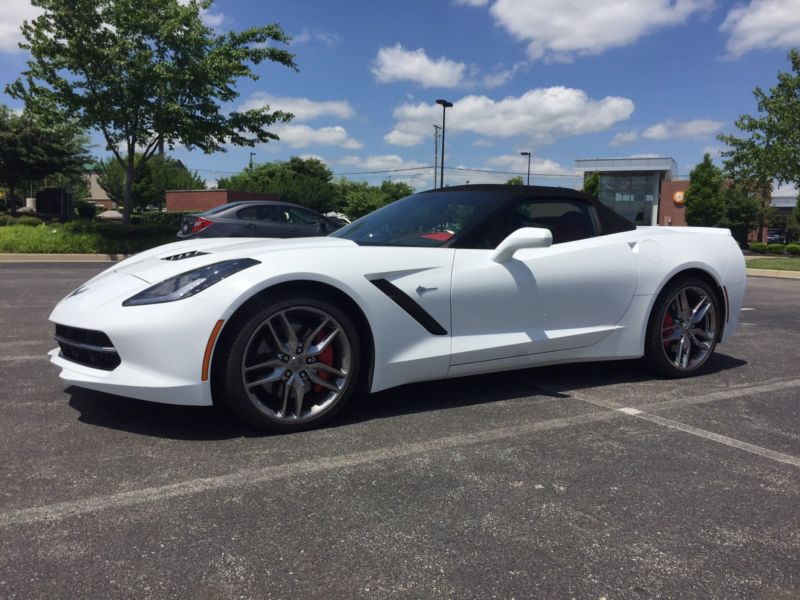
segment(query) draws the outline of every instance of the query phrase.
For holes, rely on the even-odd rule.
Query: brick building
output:
[[[166,206],[167,212],[183,212],[194,211],[201,212],[222,204],[246,200],[280,200],[280,197],[274,194],[221,189],[222,190],[179,190],[166,192]]]

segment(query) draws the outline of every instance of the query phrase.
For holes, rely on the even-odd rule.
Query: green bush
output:
[[[767,244],[759,242],[754,242],[749,245],[749,251],[756,253],[767,253]]]
[[[43,224],[44,222],[43,220],[37,217],[27,216],[22,216],[17,218],[14,224],[35,227]]]
[[[160,245],[177,241],[175,228],[168,226],[125,226],[113,224],[95,223],[88,221],[73,221],[61,226],[50,225],[41,227],[8,226],[0,229],[0,252],[35,253],[90,253],[113,254],[133,254]]]
[[[14,223],[16,220],[15,218],[9,215],[0,215],[0,226],[6,226]]]
[[[800,244],[790,244],[786,246],[786,252],[790,255],[796,256],[800,256]]]
[[[785,246],[782,244],[768,244],[766,250],[768,254],[772,254],[781,255],[785,254]]]
[[[96,206],[89,202],[84,201],[80,201],[75,204],[75,210],[78,216],[82,219],[93,219],[96,214]]]

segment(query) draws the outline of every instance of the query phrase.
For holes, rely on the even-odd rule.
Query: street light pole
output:
[[[530,186],[530,171],[531,153],[527,151],[522,151],[524,152],[520,152],[520,155],[525,156],[527,156],[528,160],[527,173],[527,181],[526,185]]]
[[[440,126],[434,124],[434,140],[435,144],[434,163],[434,184],[433,189],[437,189],[437,180],[438,158],[438,152],[439,130],[441,130]]]
[[[445,143],[445,129],[446,109],[452,107],[453,103],[443,99],[437,99],[435,102],[443,107],[442,130],[442,147],[441,151],[440,174],[439,188],[444,188],[443,170],[444,171]]]

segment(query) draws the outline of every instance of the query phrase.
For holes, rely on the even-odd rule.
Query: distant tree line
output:
[[[372,185],[366,182],[356,182],[343,178],[335,179],[330,169],[320,159],[292,157],[288,160],[257,164],[247,168],[236,174],[218,181],[218,188],[275,194],[285,201],[296,203],[321,212],[341,212],[352,218],[357,218],[398,199],[414,193],[413,187],[403,182],[384,181],[379,185]]]
[[[88,138],[69,122],[51,123],[29,112],[16,113],[4,105],[0,105],[0,185],[5,191],[5,208],[12,210],[19,206],[22,198],[44,186],[71,186],[78,196],[86,193],[86,184],[83,172],[90,159],[87,149]]]

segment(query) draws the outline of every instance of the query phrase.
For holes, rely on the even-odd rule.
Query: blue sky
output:
[[[335,173],[414,169],[347,177],[377,181],[386,178],[408,181],[421,190],[433,184],[433,143],[433,124],[441,123],[441,109],[434,101],[443,97],[456,105],[447,112],[446,166],[473,170],[447,170],[446,183],[504,181],[512,175],[483,170],[524,174],[528,164],[519,151],[532,151],[532,182],[578,186],[574,163],[577,158],[653,155],[673,156],[685,175],[705,152],[717,153],[716,133],[734,131],[733,122],[741,113],[755,113],[753,86],[772,87],[779,70],[788,70],[787,49],[800,45],[800,0],[753,0],[736,3],[710,0],[499,0],[314,1],[218,0],[204,16],[206,23],[221,31],[278,22],[291,37],[299,73],[269,63],[259,67],[260,81],[242,81],[236,107],[268,105],[296,113],[293,123],[277,128],[281,141],[254,148],[256,162],[285,159],[292,155],[321,157]],[[2,0],[7,4],[0,15],[0,85],[13,81],[24,66],[25,54],[16,48],[18,24],[35,14],[25,0]],[[248,164],[250,149],[234,149],[213,155],[177,150],[176,155],[211,182]],[[0,100],[16,108],[19,104],[5,96]]]

